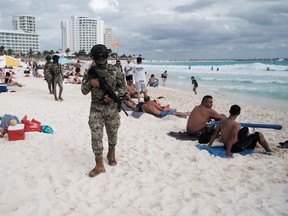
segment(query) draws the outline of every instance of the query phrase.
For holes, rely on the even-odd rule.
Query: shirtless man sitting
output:
[[[162,118],[163,117],[167,115],[174,115],[179,117],[184,116],[189,116],[190,112],[175,112],[177,111],[173,109],[167,110],[163,110],[163,108],[154,100],[150,100],[150,97],[146,98],[144,98],[145,103],[141,106],[141,110],[146,113],[154,115],[154,116]]]
[[[216,128],[214,133],[211,138],[208,145],[210,147],[217,136],[221,131],[221,139],[223,143],[226,150],[226,156],[231,158],[231,152],[240,152],[246,149],[255,149],[257,142],[268,152],[272,152],[264,136],[261,132],[256,132],[250,135],[247,127],[241,127],[240,123],[236,122],[236,118],[240,115],[241,108],[237,105],[232,105],[229,112],[230,113],[229,117],[220,121]]]
[[[186,129],[188,134],[198,137],[206,131],[209,127],[209,125],[207,125],[211,120],[212,119],[217,120],[221,120],[227,117],[223,114],[219,114],[214,110],[212,109],[213,103],[213,97],[209,95],[207,95],[203,97],[201,104],[195,107],[190,114],[187,123]]]
[[[137,85],[133,84],[133,80],[129,80],[127,81],[127,85],[126,87],[127,91],[129,94],[131,98],[138,98],[137,95],[136,86]]]
[[[147,86],[154,87],[158,87],[159,83],[159,80],[154,76],[156,75],[152,74],[148,81]]]

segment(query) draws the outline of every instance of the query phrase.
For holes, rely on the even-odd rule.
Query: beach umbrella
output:
[[[62,64],[60,65],[67,64],[74,65],[75,63],[76,62],[72,60],[64,57],[60,57],[58,61],[58,63]]]
[[[9,67],[17,66],[20,67],[25,67],[26,64],[23,62],[13,57],[5,55],[1,56],[0,57],[0,68],[2,68],[6,66]]]

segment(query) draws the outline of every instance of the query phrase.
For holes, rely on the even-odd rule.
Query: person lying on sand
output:
[[[68,83],[73,84],[81,84],[82,82],[80,78],[76,75],[75,76],[73,79],[68,79]]]
[[[224,119],[220,121],[216,128],[214,133],[211,138],[208,145],[210,147],[213,143],[218,134],[221,133],[221,139],[223,143],[226,150],[226,156],[231,158],[231,152],[240,152],[246,149],[255,149],[257,142],[268,152],[272,152],[264,136],[261,132],[256,132],[252,134],[249,134],[248,126],[241,128],[240,123],[236,122],[236,118],[240,115],[241,109],[238,105],[232,105],[229,112],[230,113],[229,117]]]
[[[141,105],[140,110],[141,110],[146,113],[151,114],[157,117],[161,117],[160,118],[164,117],[168,115],[174,115],[179,117],[188,116],[189,116],[190,112],[178,112],[174,109],[164,109],[164,107],[160,107],[162,106],[154,100],[150,100],[150,97],[146,97],[148,98],[144,98],[144,104]]]
[[[129,108],[133,110],[135,110],[137,108],[137,104],[133,101],[131,100],[130,95],[128,92],[126,92],[123,97],[123,98],[122,102]]]

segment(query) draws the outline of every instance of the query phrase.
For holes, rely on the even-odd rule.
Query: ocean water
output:
[[[251,104],[263,107],[281,109],[279,110],[288,111],[288,61],[281,60],[275,61],[270,60],[262,61],[240,61],[226,60],[224,61],[166,61],[160,62],[147,61],[144,63],[148,72],[147,79],[152,74],[161,79],[161,75],[166,69],[168,72],[168,77],[164,87],[166,87],[187,92],[194,94],[192,91],[191,78],[192,74],[195,77],[199,85],[197,90],[200,95],[210,94],[214,97],[223,97],[232,101],[233,102],[242,101]],[[164,84],[161,80],[160,86],[164,86]]]

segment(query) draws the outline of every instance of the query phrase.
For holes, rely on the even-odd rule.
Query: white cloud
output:
[[[116,12],[118,11],[119,5],[118,1],[114,0],[91,0],[89,3],[89,5],[94,12]]]
[[[31,15],[36,17],[37,32],[40,36],[40,42],[41,50],[56,50],[60,49],[61,35],[60,22],[73,16],[101,17],[107,26],[111,27],[113,31],[113,40],[120,40],[119,54],[142,53],[144,58],[173,58],[178,57],[182,59],[201,58],[238,58],[261,57],[288,57],[288,51],[287,47],[288,41],[287,35],[288,23],[288,0],[235,0],[231,1],[223,0],[179,0],[175,1],[159,0],[146,0],[142,1],[124,0],[90,0],[86,1],[72,0],[50,0],[48,4],[42,1],[34,0],[22,1],[22,7],[15,7],[16,0],[7,0],[0,6],[0,28],[10,30],[12,16],[19,15]]]

